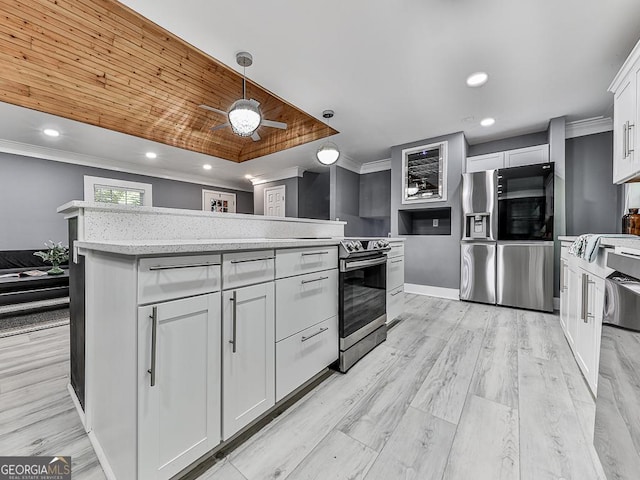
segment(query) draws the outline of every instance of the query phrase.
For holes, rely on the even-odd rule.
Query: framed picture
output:
[[[236,213],[236,195],[232,193],[221,192],[208,190],[203,190],[203,210],[213,212],[232,213]]]
[[[402,204],[408,204],[426,202],[446,201],[447,197],[447,141],[443,142],[420,146],[402,150],[403,182],[403,191]]]

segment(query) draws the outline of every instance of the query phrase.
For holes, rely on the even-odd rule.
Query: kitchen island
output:
[[[594,397],[597,393],[598,370],[605,290],[605,278],[614,271],[607,264],[607,256],[613,252],[618,253],[627,249],[640,250],[640,238],[614,238],[602,237],[597,256],[593,262],[569,254],[569,246],[578,237],[572,236],[560,236],[561,247],[560,274],[560,322],[568,343]]]
[[[144,207],[106,206],[74,201],[59,208],[69,221],[73,255],[72,278],[77,277],[72,293],[72,395],[107,477],[117,479],[166,479],[180,474],[242,433],[326,369],[338,356],[338,245],[343,235],[344,223],[315,220],[260,217]]]

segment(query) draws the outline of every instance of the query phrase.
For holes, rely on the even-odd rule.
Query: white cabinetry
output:
[[[274,282],[265,283],[239,288],[223,292],[223,332],[222,336],[223,390],[223,410],[222,429],[223,441],[228,439],[275,404],[274,325]]]
[[[338,358],[338,288],[337,247],[328,247],[323,249],[312,248],[284,250],[276,250],[276,301],[276,402],[281,400],[332,363]]]
[[[640,139],[638,128],[640,124],[640,43],[639,41],[608,89],[614,94],[614,144],[613,177],[614,183],[622,183],[640,178],[640,153],[635,151]]]
[[[227,440],[244,427],[275,405],[275,296],[274,287],[275,257],[273,249],[260,251],[233,253],[223,255],[222,336],[222,439]]]
[[[560,292],[560,319],[563,330],[577,362],[590,388],[595,395],[597,390],[598,368],[604,297],[604,278],[613,271],[606,266],[607,249],[601,248],[596,262],[590,263],[576,257],[568,255],[568,243],[563,243],[561,259],[561,266],[562,270]]]
[[[138,307],[138,478],[149,479],[165,479],[173,476],[220,443],[220,292],[213,294],[203,295],[151,305]]]
[[[476,156],[468,157],[466,161],[466,173],[470,173],[495,169],[545,163],[549,162],[549,149],[548,144],[534,146]]]
[[[391,250],[388,252],[387,265],[387,323],[391,322],[403,312],[404,308],[404,241],[390,241]]]

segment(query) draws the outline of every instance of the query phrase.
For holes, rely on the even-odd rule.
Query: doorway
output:
[[[232,193],[222,192],[207,190],[203,190],[203,210],[215,212],[236,213],[236,195]]]
[[[285,185],[275,187],[265,188],[264,193],[264,215],[266,216],[285,217]]]

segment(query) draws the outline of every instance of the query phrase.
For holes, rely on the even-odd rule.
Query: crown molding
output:
[[[355,162],[350,158],[342,154],[338,160],[336,165],[348,170],[352,171],[352,172],[360,174],[361,165]]]
[[[109,170],[141,175],[202,185],[225,188],[235,190],[252,192],[254,190],[238,183],[215,180],[209,180],[200,176],[184,174],[170,170],[134,167],[109,159],[59,150],[40,146],[0,139],[0,152],[48,160]]]
[[[567,139],[605,132],[613,130],[613,120],[609,117],[595,117],[567,123],[565,129],[565,138]]]
[[[391,158],[387,159],[384,159],[365,163],[361,165],[360,170],[360,174],[364,174],[377,172],[381,171],[390,170],[391,168]]]
[[[254,177],[251,181],[254,186],[257,185],[280,180],[297,177],[302,177],[304,173],[305,169],[299,166],[295,166],[272,173]]]

